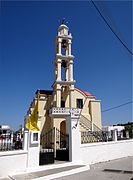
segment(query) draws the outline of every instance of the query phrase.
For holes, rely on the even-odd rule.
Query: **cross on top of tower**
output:
[[[65,24],[65,19],[64,17],[61,21],[61,24]]]
[[[61,23],[61,24],[65,24],[64,25],[68,23],[65,19],[66,18],[62,18]]]

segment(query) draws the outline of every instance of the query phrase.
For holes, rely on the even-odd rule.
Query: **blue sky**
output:
[[[23,124],[23,120],[30,103],[34,96],[36,89],[50,89],[54,79],[54,71],[52,62],[55,56],[55,39],[58,27],[60,25],[59,20],[65,17],[73,37],[73,41],[72,52],[75,57],[74,62],[74,77],[76,81],[76,87],[92,93],[94,95],[101,100],[102,110],[104,110],[131,101],[132,97],[132,60],[131,55],[122,45],[110,30],[101,18],[91,2],[83,1],[68,1],[66,2],[60,1],[1,1],[1,22],[0,35],[1,39],[0,44],[1,49],[0,64],[0,124],[9,124],[14,129],[18,129],[19,125]],[[125,42],[129,49],[132,50],[131,37],[132,39],[131,16],[131,1],[97,1],[96,4],[99,8],[110,24],[119,35],[121,39]],[[127,122],[132,120],[132,116],[131,112],[132,104],[127,105],[122,107],[108,112],[102,113],[102,119],[103,125],[106,125]]]

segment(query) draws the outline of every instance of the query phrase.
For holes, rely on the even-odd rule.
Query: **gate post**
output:
[[[28,139],[29,131],[27,130],[24,131],[23,144],[23,150],[27,151],[28,149]]]
[[[113,139],[112,137],[113,141],[117,141],[117,129],[114,129],[113,132]]]
[[[39,162],[40,146],[40,132],[38,131],[29,131],[28,145],[28,149],[27,164],[27,168],[37,167],[39,166]]]
[[[70,113],[70,116],[67,116],[66,125],[67,134],[69,134],[69,161],[77,161],[81,160],[80,157],[80,148],[81,140],[81,136],[79,128],[79,116],[72,116]]]

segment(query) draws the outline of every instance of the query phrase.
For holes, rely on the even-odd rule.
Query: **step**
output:
[[[65,164],[48,165],[46,165],[35,170],[36,171],[31,171],[18,174],[10,175],[9,174],[10,179],[15,180],[22,180],[26,179],[31,180],[31,179],[38,180],[46,180],[53,179],[74,174],[77,173],[89,170],[90,168],[91,167],[80,164],[65,163]]]

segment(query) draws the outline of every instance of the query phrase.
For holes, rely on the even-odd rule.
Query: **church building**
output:
[[[75,82],[73,75],[74,57],[71,50],[72,48],[72,36],[68,28],[63,22],[58,29],[56,40],[56,53],[54,61],[54,81],[52,86],[52,90],[37,90],[35,93],[35,97],[29,108],[29,109],[25,118],[25,123],[29,115],[33,112],[39,94],[38,113],[38,126],[40,130],[40,133],[48,132],[51,129],[55,127],[56,128],[63,133],[66,134],[66,118],[70,113],[74,113],[75,116],[79,116],[78,121],[80,125],[80,131],[99,131],[102,129],[101,120],[101,109],[100,100],[97,100],[95,96],[90,93],[80,89],[80,88],[75,87]]]

